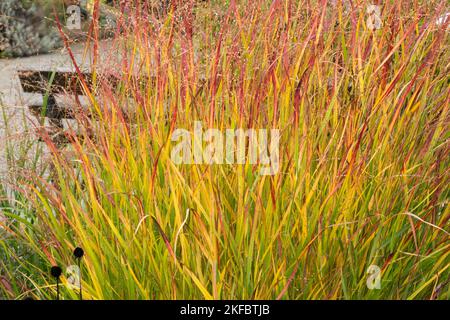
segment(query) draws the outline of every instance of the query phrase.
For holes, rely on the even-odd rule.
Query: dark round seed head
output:
[[[83,249],[79,247],[75,248],[75,249],[73,253],[76,258],[80,258],[83,257],[84,253]]]
[[[60,277],[62,273],[62,269],[61,268],[57,266],[53,266],[51,269],[51,275],[56,278],[59,278]]]

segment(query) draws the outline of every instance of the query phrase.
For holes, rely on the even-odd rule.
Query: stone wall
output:
[[[31,3],[27,1],[13,0],[2,0],[0,3],[0,57],[15,57],[28,56],[47,52],[60,46],[61,42],[58,33],[49,21],[45,19],[45,15],[44,8],[35,2]]]

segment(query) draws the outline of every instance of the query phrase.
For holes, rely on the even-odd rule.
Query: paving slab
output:
[[[35,135],[36,127],[38,124],[37,120],[29,111],[27,107],[31,105],[42,104],[43,99],[43,95],[38,93],[27,93],[23,91],[18,74],[19,71],[45,71],[68,72],[75,72],[76,70],[67,49],[62,49],[55,52],[48,54],[22,58],[6,59],[0,59],[0,181],[6,178],[7,174],[11,172],[11,160],[8,166],[7,155],[7,146],[18,146],[21,142],[36,139]],[[92,67],[93,48],[88,48],[85,44],[77,44],[71,47],[75,61],[82,72],[90,72]],[[99,46],[100,56],[108,60],[112,56],[116,56],[114,53],[114,46],[112,41],[102,41]],[[57,97],[58,103],[65,105],[69,104],[70,99],[63,96]],[[9,154],[14,158],[16,156],[20,157],[20,154],[14,155]]]

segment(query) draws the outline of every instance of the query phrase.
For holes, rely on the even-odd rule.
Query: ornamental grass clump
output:
[[[367,1],[306,1],[289,0],[259,1],[233,0],[172,4],[166,16],[158,18],[135,0],[124,4],[127,17],[117,19],[117,33],[111,53],[99,53],[94,70],[92,89],[84,88],[91,105],[86,113],[80,112],[76,120],[79,129],[65,131],[72,144],[61,150],[45,134],[41,137],[52,152],[49,178],[25,173],[15,187],[21,199],[2,211],[6,217],[0,242],[1,296],[12,298],[32,296],[39,299],[54,298],[57,288],[47,274],[50,265],[73,265],[72,251],[79,245],[83,248],[83,299],[449,299],[449,148],[448,144],[449,94],[449,35],[446,26],[434,22],[447,11],[445,1],[387,1],[380,9],[380,24],[368,24]],[[206,128],[229,129],[279,129],[279,173],[260,176],[258,164],[176,164],[171,160],[172,134],[176,129],[191,130],[197,120]],[[59,291],[61,299],[77,298],[78,290],[71,288],[62,274]],[[113,84],[108,80],[112,74],[118,80]]]

